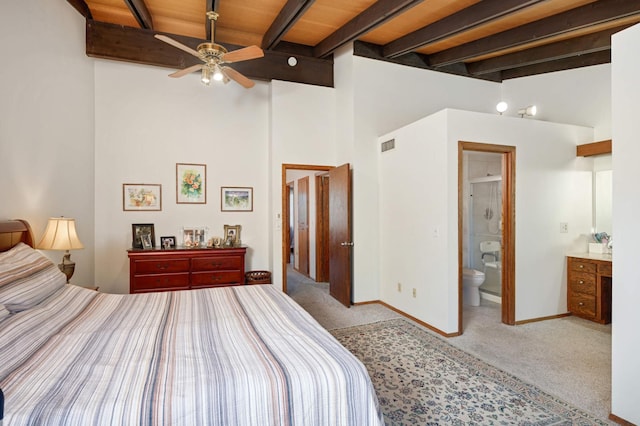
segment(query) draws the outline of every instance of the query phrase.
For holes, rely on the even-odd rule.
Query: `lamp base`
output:
[[[58,265],[59,269],[64,273],[67,279],[66,283],[70,283],[69,282],[74,273],[75,269],[75,262],[70,259],[70,252],[67,250],[63,257],[62,263]]]

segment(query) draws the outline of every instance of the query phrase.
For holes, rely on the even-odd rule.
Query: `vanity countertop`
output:
[[[593,253],[584,252],[582,253],[570,253],[566,255],[569,257],[580,258],[593,260],[606,261],[612,261],[612,256],[611,254],[607,254]]]

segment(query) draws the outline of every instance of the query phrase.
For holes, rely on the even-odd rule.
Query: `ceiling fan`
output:
[[[201,82],[207,86],[211,85],[211,80],[218,81],[222,81],[226,84],[232,79],[247,89],[253,87],[255,83],[236,70],[223,64],[238,62],[263,57],[264,53],[262,49],[254,45],[243,48],[230,52],[224,47],[214,42],[215,26],[215,22],[219,15],[217,12],[209,11],[206,16],[211,22],[211,42],[201,43],[195,50],[171,38],[161,34],[156,34],[154,37],[201,59],[204,63],[191,66],[173,73],[169,75],[170,77],[179,78],[198,70],[202,70]]]

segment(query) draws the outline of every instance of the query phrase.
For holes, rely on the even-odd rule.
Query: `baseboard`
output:
[[[392,306],[384,302],[379,300],[373,301],[360,302],[352,304],[355,306],[371,304],[379,304],[389,309],[422,326],[444,337],[455,337],[460,335],[460,333],[447,333],[420,320],[408,314],[403,311]]]
[[[561,314],[544,317],[534,318],[525,320],[517,321],[516,320],[515,325],[521,325],[529,323],[542,321],[561,318],[569,316],[571,316],[571,313],[563,313],[565,314]]]
[[[634,423],[627,421],[617,416],[612,413],[610,413],[608,417],[609,419],[610,420],[620,425],[627,426],[636,426]]]

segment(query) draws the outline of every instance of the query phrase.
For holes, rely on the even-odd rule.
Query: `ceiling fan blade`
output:
[[[182,77],[188,74],[192,73],[201,69],[204,67],[204,64],[197,64],[181,70],[179,70],[171,74],[169,74],[169,77],[176,78]]]
[[[155,34],[154,37],[164,42],[184,51],[197,57],[200,58],[200,57],[199,53],[195,50],[171,38],[161,34]]]
[[[224,75],[246,88],[251,88],[256,84],[252,81],[239,72],[232,68],[228,67],[220,67]]]
[[[223,61],[229,63],[242,61],[259,58],[264,56],[263,50],[257,46],[253,45],[226,53],[223,57]]]

